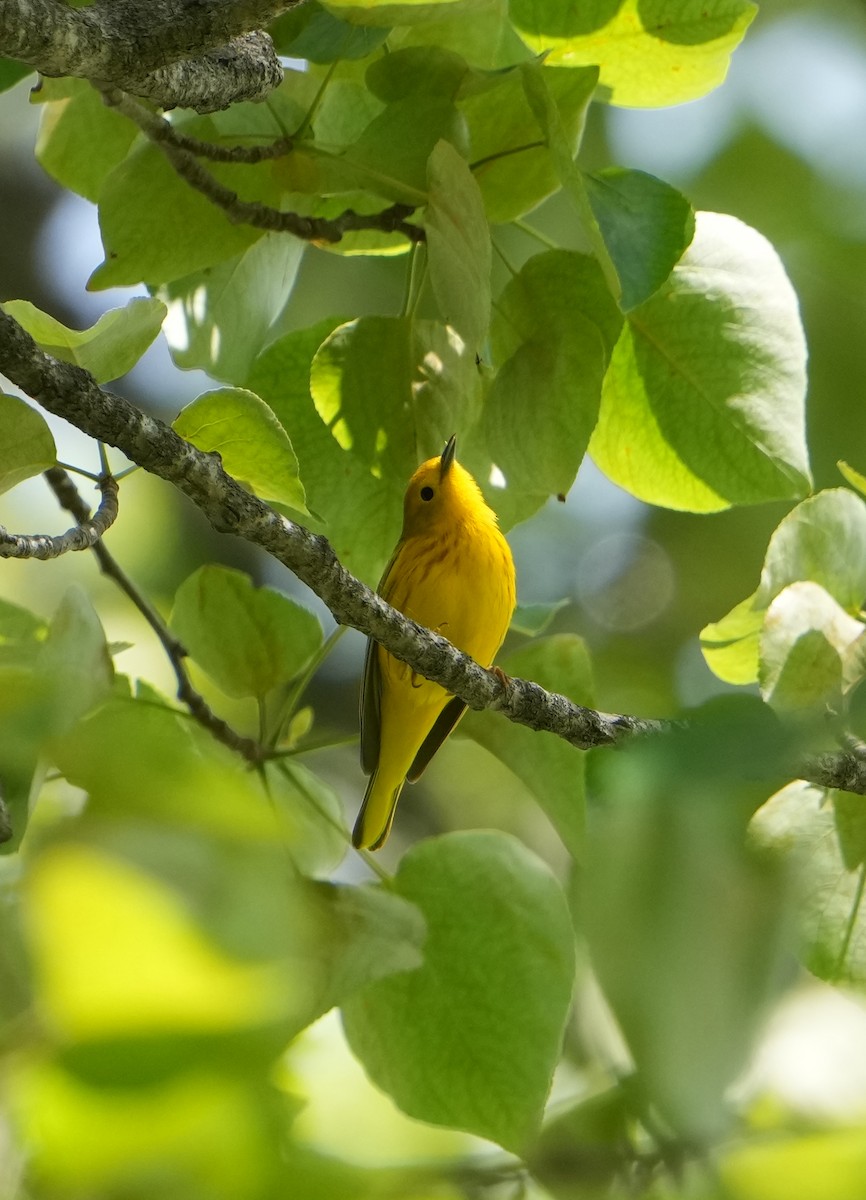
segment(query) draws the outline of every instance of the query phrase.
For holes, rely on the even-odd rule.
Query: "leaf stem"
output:
[[[866,886],[866,861],[861,865],[854,899],[848,917],[841,947],[833,968],[832,979],[834,983],[839,982],[850,945]]]
[[[552,239],[535,228],[522,219],[517,218],[512,221],[512,225],[527,235],[533,238],[549,249],[558,250],[562,247]]]
[[[339,59],[335,59],[330,65],[314,97],[306,114],[292,136],[293,141],[300,139],[309,127],[313,118],[330,83],[334,73],[339,63]]]

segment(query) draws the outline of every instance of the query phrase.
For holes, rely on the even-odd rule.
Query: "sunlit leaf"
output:
[[[719,677],[733,683],[748,683],[757,680],[759,668],[759,641],[767,610],[774,599],[789,585],[802,581],[816,582],[850,615],[858,614],[866,591],[866,503],[847,489],[829,489],[805,500],[784,518],[771,538],[763,566],[759,588],[718,622],[707,626],[701,633],[701,647],[708,664]]]
[[[185,407],[173,423],[174,430],[201,450],[219,453],[225,470],[236,477],[263,499],[283,504],[301,513],[306,513],[304,490],[299,478],[297,459],[286,432],[265,402],[248,389],[232,388],[205,393]]]
[[[285,233],[272,233],[265,236],[234,258],[173,282],[157,292],[168,307],[165,329],[167,340],[177,366],[187,369],[198,367],[217,379],[236,384],[243,384],[256,357],[262,349],[272,325],[290,297],[304,252],[304,243]]]
[[[2,305],[3,309],[23,326],[46,353],[63,361],[75,363],[91,373],[98,383],[104,383],[122,376],[134,366],[159,334],[166,312],[165,305],[158,299],[135,298],[123,307],[106,311],[94,325],[83,331],[70,329],[26,300],[13,300]]]
[[[700,97],[719,85],[727,72],[730,56],[741,40],[757,9],[747,0],[685,0],[673,6],[666,0],[535,0],[510,0],[510,16],[522,37],[536,53],[547,52],[551,63],[570,66],[601,64],[600,82],[613,103],[634,107],[673,105]]]
[[[732,217],[701,212],[695,239],[666,284],[647,302],[629,313],[605,379],[599,421],[589,449],[594,459],[613,480],[645,502],[702,513],[732,506],[800,496],[811,486],[804,423],[806,350],[796,297],[776,253],[762,236]]]

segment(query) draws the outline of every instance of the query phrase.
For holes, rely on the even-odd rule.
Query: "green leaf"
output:
[[[323,934],[315,948],[319,957],[314,976],[321,980],[321,991],[316,999],[315,1012],[317,1016],[346,1001],[368,985],[396,973],[416,970],[423,965],[423,949],[427,934],[425,921],[419,909],[404,899],[377,886],[350,886],[321,883],[317,887],[321,911],[318,922]]]
[[[459,105],[468,125],[470,144],[469,160],[483,197],[488,218],[493,223],[506,223],[528,212],[561,187],[561,180],[539,127],[537,116],[526,97],[523,70],[512,70],[498,75],[498,86],[466,97]],[[597,77],[596,70],[577,71],[545,66],[536,68],[560,130],[558,145],[562,146],[570,162],[577,150],[582,136],[587,111]]]
[[[448,11],[452,6],[461,11],[464,7],[464,0],[392,0],[339,0],[339,3],[328,3],[327,7],[342,18],[349,21],[365,24],[394,26],[436,20],[442,11]]]
[[[371,1077],[409,1116],[479,1134],[517,1152],[537,1130],[558,1055],[573,984],[574,954],[570,917],[563,893],[548,868],[511,837],[491,832],[457,833],[421,842],[403,857],[391,890],[418,907],[428,926],[422,967],[372,984],[343,1006],[343,1021],[350,1045]]]
[[[756,813],[750,828],[757,843],[774,851],[794,871],[798,889],[798,914],[803,962],[815,975],[832,983],[866,983],[866,923],[862,919],[863,878],[862,849],[866,835],[866,821],[861,798],[838,796],[830,799],[825,791],[798,780],[779,791]],[[840,817],[837,807],[841,800],[842,810],[840,841]],[[853,862],[846,862],[843,843]]]
[[[584,173],[583,178],[589,203],[621,285],[620,305],[624,312],[629,312],[649,299],[667,279],[694,236],[695,220],[691,205],[676,189],[644,172],[613,167],[593,175]]]
[[[388,317],[363,317],[336,329],[321,346],[312,363],[310,386],[317,412],[340,446],[347,450],[369,469],[396,481],[401,493],[419,462],[439,452],[451,433],[461,434],[476,422],[480,406],[480,381],[473,352],[453,330],[437,322]]]
[[[708,665],[721,678],[733,683],[744,684],[757,680],[759,640],[766,613],[774,599],[789,585],[802,581],[811,581],[819,585],[850,615],[858,614],[866,591],[866,503],[846,489],[829,489],[805,500],[783,519],[770,540],[762,571],[760,586],[753,595],[741,602],[722,620],[706,627],[701,633],[701,646]]]
[[[547,815],[566,847],[575,859],[583,861],[585,846],[585,755],[552,733],[534,731],[502,720],[498,713],[468,712],[461,725],[461,729],[503,762],[524,784]],[[531,679],[547,690],[563,694],[576,703],[587,706],[594,702],[591,666],[584,642],[574,634],[560,634],[534,641],[509,655],[499,664],[508,676]]]
[[[248,384],[269,403],[285,428],[291,431],[292,442],[304,471],[308,503],[312,511],[321,517],[328,536],[340,560],[363,579],[374,586],[399,534],[402,506],[402,483],[388,474],[373,475],[364,460],[343,449],[319,417],[310,392],[310,369],[315,352],[340,322],[332,319],[282,337],[263,353],[253,369]]]
[[[727,697],[694,714],[686,730],[636,742],[614,755],[600,756],[594,764],[593,791],[597,801],[588,834],[580,905],[594,968],[631,1051],[647,1102],[657,1107],[681,1135],[702,1140],[718,1136],[728,1121],[723,1093],[743,1067],[769,1003],[782,981],[782,965],[789,955],[784,874],[766,857],[743,845],[748,816],[783,775],[790,748],[768,710],[753,698]]]
[[[511,630],[525,635],[529,637],[536,637],[543,633],[553,621],[558,613],[572,601],[568,599],[562,599],[554,602],[524,605],[518,604],[515,609],[510,626]]]
[[[443,7],[434,19],[410,26],[404,26],[392,32],[388,44],[393,46],[428,45],[457,52],[475,67],[491,70],[507,68],[529,56],[529,52],[517,35],[508,17],[506,0],[473,0],[472,5],[458,4]]]
[[[721,621],[706,625],[700,632],[701,650],[707,664],[717,677],[731,684],[743,685],[755,682],[758,677],[760,635],[764,618],[764,609],[756,606],[756,594],[737,604]]]
[[[632,107],[651,107],[677,104],[700,97],[718,86],[726,76],[730,55],[738,45],[757,10],[749,0],[682,0],[674,6],[667,0],[590,0],[578,4],[571,0],[510,0],[510,16],[522,39],[537,53],[547,53],[549,62],[565,66],[601,65],[600,82],[612,103]]]
[[[87,818],[108,825],[132,823],[135,829],[146,827],[156,830],[156,841],[169,830],[184,831],[200,842],[203,837],[220,846],[260,845],[278,847],[284,878],[288,878],[285,841],[292,836],[288,810],[283,806],[278,821],[275,808],[263,790],[260,779],[236,755],[216,743],[211,735],[168,706],[161,706],[146,694],[142,699],[111,699],[79,723],[69,734],[52,745],[52,758],[68,781],[88,793]],[[142,839],[133,837],[131,842],[140,848]]]
[[[489,390],[484,413],[484,432],[489,453],[510,486],[521,492],[548,495],[566,493],[572,485],[597,420],[605,369],[621,320],[595,260],[568,251],[557,251],[532,258],[504,290],[491,331],[495,358],[505,357]]]
[[[0,58],[0,92],[6,91],[35,70],[32,66],[7,58]]]
[[[848,613],[859,613],[866,590],[866,527],[866,503],[846,489],[827,489],[804,501],[783,519],[770,540],[756,597],[759,604],[766,605],[785,587],[800,580],[811,580],[820,584]]]
[[[40,473],[56,463],[56,449],[50,429],[41,414],[20,398],[0,392],[0,495],[24,480]]]
[[[766,611],[760,644],[759,679],[762,697],[778,711],[794,713],[812,709],[814,715],[840,710],[844,685],[844,664],[853,644],[866,630],[866,626],[852,617],[817,583],[802,581],[785,587],[772,601]]]
[[[321,628],[315,616],[285,595],[268,587],[256,588],[245,573],[213,565],[198,569],[178,588],[171,617],[171,626],[191,656],[228,696],[262,698],[274,688],[286,683],[301,672],[320,646]]]
[[[299,58],[315,63],[326,63],[366,58],[388,38],[389,29],[352,25],[331,13],[315,0],[286,12],[268,27],[278,53],[284,56]]]
[[[567,493],[574,481],[596,422],[605,366],[604,350],[595,325],[575,314],[568,342],[553,334],[540,334],[522,344],[497,373],[487,398],[484,428],[489,452],[510,485],[523,492]]]
[[[264,231],[242,223],[232,223],[221,209],[179,177],[160,150],[148,141],[137,143],[126,158],[106,177],[99,198],[99,219],[106,260],[92,275],[88,285],[91,290],[133,285],[142,281],[154,285],[175,280],[240,254],[262,236]],[[245,197],[270,202],[277,200],[270,163],[254,165],[211,164],[209,168],[220,182]],[[222,139],[213,119],[203,118],[181,126],[182,131],[217,143]],[[275,127],[271,137],[281,137],[281,131]]]
[[[371,63],[365,74],[365,83],[372,93],[385,103],[402,100],[412,96],[429,95],[456,100],[466,79],[474,74],[461,54],[446,50],[437,45],[425,45],[392,51]]]
[[[486,337],[490,318],[491,290],[491,252],[490,232],[478,186],[466,162],[448,141],[439,141],[430,156],[427,170],[428,202],[425,215],[428,261],[432,288],[440,312],[447,323],[455,328],[473,350],[478,350]]]
[[[454,103],[446,97],[421,93],[392,102],[370,122],[356,142],[334,163],[335,181],[343,191],[348,184],[363,188],[387,200],[417,206],[426,202],[427,162],[437,142],[444,138],[459,149],[467,147],[465,125]]]
[[[28,610],[0,597],[0,662],[6,664],[16,661],[31,661],[42,642],[46,632],[46,624],[44,620]]]
[[[76,725],[82,715],[99,706],[111,696],[114,680],[113,664],[102,626],[86,593],[75,584],[64,593],[48,626],[33,614],[6,602],[0,603],[0,796],[11,814],[12,836],[0,853],[7,854],[17,851],[27,830],[30,810],[44,780],[46,749]]]
[[[593,257],[568,250],[553,250],[533,256],[525,262],[518,275],[509,281],[498,300],[491,333],[494,360],[499,366],[525,341],[552,331],[564,339],[569,338],[576,313],[579,325],[586,319],[596,326],[608,360],[624,325],[622,315],[612,297],[599,264]]]
[[[267,404],[252,392],[238,387],[205,393],[185,407],[173,423],[175,431],[203,451],[219,453],[226,471],[235,476],[263,499],[285,505],[300,513],[306,513],[304,490],[299,478],[297,460],[287,434]]]
[[[65,592],[49,625],[46,639],[40,650],[38,669],[47,682],[46,692],[51,696],[51,716],[48,720],[53,734],[63,733],[72,728],[81,717],[109,697],[114,679],[114,668],[103,628],[88,595],[76,584]]]
[[[270,233],[230,260],[172,282],[156,293],[168,305],[165,333],[175,364],[184,369],[200,368],[217,379],[236,384],[244,383],[254,360],[261,351],[276,319],[290,298],[305,249],[305,243],[285,233]]]
[[[796,297],[775,252],[762,236],[732,217],[701,212],[694,241],[667,282],[651,299],[630,313],[605,378],[599,421],[589,448],[594,460],[616,483],[646,502],[676,509],[699,512],[798,496],[811,485],[804,427],[806,350]]]
[[[139,131],[134,123],[103,102],[100,92],[85,80],[68,80],[72,93],[43,105],[35,153],[37,159],[46,172],[64,186],[95,203],[98,199],[103,182],[114,168],[125,158]]]
[[[28,301],[14,300],[3,304],[2,308],[25,328],[45,352],[63,361],[74,363],[88,371],[98,383],[106,383],[127,373],[139,360],[158,335],[166,314],[165,305],[157,299],[135,298],[124,307],[106,311],[90,329],[81,331],[69,329],[54,318],[38,309]]]

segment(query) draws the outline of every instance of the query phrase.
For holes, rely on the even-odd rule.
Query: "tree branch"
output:
[[[484,669],[444,639],[396,611],[342,567],[328,541],[275,512],[224,472],[219,455],[198,450],[161,422],[141,412],[123,398],[102,390],[84,369],[47,356],[15,320],[0,309],[0,369],[6,377],[49,411],[66,419],[90,436],[119,448],[134,463],[173,484],[199,507],[216,530],[234,534],[264,549],[291,570],[323,600],[338,623],[351,626],[379,641],[388,651],[477,710],[492,709],[527,727],[552,732],[580,749],[616,745],[633,736],[665,732],[673,723],[619,714],[608,714],[585,708],[530,681],[514,678],[503,681],[495,672]],[[812,782],[866,794],[866,759],[850,753],[825,754],[797,766],[797,775]]]
[[[116,520],[118,512],[118,483],[111,475],[101,476],[98,482],[102,497],[98,510],[91,519],[89,508],[85,506],[83,520],[76,515],[79,523],[59,536],[10,534],[0,525],[0,558],[31,558],[47,560],[59,557],[68,552],[96,548],[104,534]]]
[[[361,215],[349,209],[335,218],[313,217],[276,209],[260,203],[245,201],[221,183],[197,161],[196,155],[206,153],[202,148],[208,146],[207,157],[218,158],[211,150],[218,149],[180,134],[166,121],[115,89],[103,92],[105,101],[136,123],[149,138],[160,148],[176,172],[191,186],[224,211],[231,221],[276,232],[288,232],[303,240],[337,243],[348,232],[366,230],[401,233],[413,242],[422,241],[426,235],[424,229],[405,220],[415,210],[409,205],[395,204],[377,213]]]
[[[84,8],[72,8],[58,0],[0,0],[0,53],[36,67],[43,75],[80,77],[122,88],[166,108],[181,104],[205,112],[225,108],[238,100],[263,100],[282,80],[282,70],[269,37],[258,30],[280,13],[292,7],[299,0],[101,0]]]
[[[254,740],[241,735],[213,712],[199,692],[193,687],[184,662],[187,652],[156,611],[126,574],[101,540],[91,545],[103,574],[114,582],[142,614],[163,647],[175,674],[177,682],[177,697],[188,709],[191,715],[219,741],[255,765],[267,758],[267,750]],[[62,507],[69,511],[82,527],[90,523],[90,509],[67,472],[58,466],[45,471],[45,478]]]

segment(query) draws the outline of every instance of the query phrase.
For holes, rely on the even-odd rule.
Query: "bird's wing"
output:
[[[378,765],[380,741],[380,709],[381,681],[376,642],[370,637],[367,644],[360,696],[360,740],[361,766],[364,774],[371,775]]]
[[[414,783],[421,775],[434,755],[446,739],[462,716],[467,706],[459,697],[453,697],[440,713],[431,729],[418,751],[406,775],[407,780]]]
[[[381,674],[375,639],[368,638],[360,694],[360,745],[362,770],[369,775],[376,770],[379,760],[381,724],[380,720]],[[389,580],[403,544],[401,540],[397,546],[381,578],[377,590],[387,601],[390,589]]]

